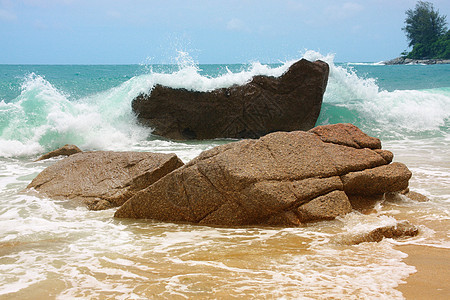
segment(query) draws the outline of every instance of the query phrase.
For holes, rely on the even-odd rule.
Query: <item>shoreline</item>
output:
[[[397,288],[407,300],[412,299],[447,299],[450,294],[450,249],[419,245],[401,245],[394,248],[409,255],[402,260],[407,264],[415,266],[417,271],[406,278],[406,283],[400,284]]]
[[[443,64],[450,64],[450,59],[413,59],[403,57],[399,57],[386,61],[381,62],[385,65],[409,65],[422,64],[426,65]]]

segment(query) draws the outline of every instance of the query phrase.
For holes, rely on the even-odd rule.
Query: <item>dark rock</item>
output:
[[[314,126],[320,113],[323,95],[327,84],[329,68],[327,64],[321,61],[312,62],[302,59],[291,66],[287,72],[278,78],[265,76],[255,76],[252,81],[244,85],[218,89],[208,92],[191,91],[184,89],[175,89],[159,85],[155,86],[149,95],[142,94],[133,100],[132,107],[141,123],[154,129],[153,133],[168,138],[182,140],[193,139],[236,138],[257,138],[274,131],[308,130]]]
[[[448,59],[414,59],[403,57],[397,57],[397,58],[383,62],[383,64],[388,65],[394,65],[415,64],[423,64],[427,65],[440,64],[450,64],[450,60]]]
[[[313,132],[278,132],[269,134],[257,140],[243,140],[214,148],[204,152],[195,159],[138,193],[118,209],[115,216],[119,218],[148,218],[163,221],[177,221],[230,226],[239,225],[273,225],[294,226],[306,222],[331,219],[350,212],[352,208],[348,198],[347,192],[364,195],[377,195],[407,186],[410,175],[409,170],[402,165],[391,166],[379,152],[380,143],[364,142],[372,139],[351,124],[341,124],[330,129],[322,128],[320,132],[327,132],[327,139]],[[341,134],[343,129],[345,140],[351,140],[352,144],[339,141],[332,133]]]
[[[77,146],[73,145],[66,144],[66,145],[60,148],[45,154],[40,157],[36,160],[34,161],[39,161],[47,159],[54,157],[61,156],[69,156],[78,153],[83,152]]]
[[[384,198],[385,194],[367,195],[353,195],[349,194],[348,197],[350,201],[351,205],[353,209],[360,212],[364,214],[368,214],[376,212],[375,207],[378,203],[385,201],[384,200]]]
[[[59,161],[45,169],[27,186],[51,198],[58,199],[72,199],[79,200],[86,204],[89,209],[96,210],[105,209],[121,205],[138,191],[144,189],[183,164],[175,154],[167,154],[136,152],[119,152],[98,151],[78,153]]]

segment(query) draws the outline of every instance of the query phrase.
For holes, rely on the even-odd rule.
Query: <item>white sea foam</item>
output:
[[[346,121],[351,122],[355,121],[366,130],[382,135],[400,136],[405,137],[428,131],[440,132],[449,135],[445,128],[448,128],[450,120],[450,92],[446,89],[438,89],[422,91],[416,90],[396,90],[392,92],[380,90],[375,78],[363,78],[351,68],[335,64],[333,55],[324,56],[317,52],[309,51],[304,56],[312,60],[320,59],[326,61],[330,66],[330,74],[327,89],[324,95],[324,103],[344,107],[353,111],[354,118]],[[333,114],[332,110],[329,114]]]
[[[373,98],[366,98],[364,102],[358,102],[352,106],[357,109],[363,114],[365,118],[373,120],[382,126],[384,131],[398,131],[403,130],[413,132],[431,131],[435,130],[439,131],[440,127],[445,126],[450,117],[450,97],[425,91],[396,91],[392,92],[382,91]]]
[[[346,219],[315,224],[304,228],[217,228],[191,225],[138,221],[130,222],[126,220],[115,221],[111,219],[113,210],[94,212],[65,205],[65,201],[56,201],[29,195],[16,194],[8,203],[8,211],[2,211],[0,217],[2,262],[0,266],[2,273],[9,276],[0,279],[0,296],[19,292],[23,294],[36,293],[28,289],[48,290],[50,285],[57,291],[56,298],[74,298],[111,297],[119,299],[136,299],[152,297],[209,297],[220,296],[243,297],[251,295],[266,297],[345,297],[350,294],[356,297],[380,297],[401,298],[401,294],[393,288],[414,269],[401,262],[402,253],[393,251],[389,243],[352,247],[346,249],[338,248],[329,243],[331,237],[342,230],[342,226],[350,228],[353,222],[350,216]],[[386,271],[390,274],[387,282]]]
[[[378,62],[349,62],[345,64],[352,66],[350,65],[361,66],[383,66],[384,64],[383,60]]]
[[[27,77],[22,87],[22,94],[12,103],[2,103],[2,110],[8,124],[4,127],[0,140],[0,156],[7,157],[29,155],[56,148],[67,143],[72,143],[88,149],[122,148],[140,140],[144,140],[149,135],[147,131],[135,124],[134,116],[131,110],[130,101],[136,96],[138,92],[142,92],[142,85],[146,83],[141,80],[140,85],[134,85],[132,80],[108,91],[75,101],[69,101],[67,96],[61,93],[42,77],[34,74]]]

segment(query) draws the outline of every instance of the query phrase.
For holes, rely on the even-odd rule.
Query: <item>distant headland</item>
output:
[[[415,64],[422,64],[426,65],[441,64],[450,64],[450,59],[416,59],[405,57],[397,57],[397,58],[386,61],[383,62],[384,65],[394,65]]]
[[[388,61],[382,62],[386,65],[415,64],[423,64],[427,65],[436,64],[450,64],[450,31],[447,27],[446,15],[440,15],[438,10],[435,10],[432,3],[423,1],[418,1],[414,9],[408,9],[406,12],[405,27],[402,28],[406,35],[407,39],[412,50],[409,52],[405,50],[400,57]]]

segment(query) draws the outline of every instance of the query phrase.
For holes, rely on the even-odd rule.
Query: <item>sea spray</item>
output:
[[[133,84],[133,80],[129,80],[115,88],[87,97],[71,101],[67,100],[69,96],[57,90],[54,86],[39,75],[31,74],[25,78],[20,95],[10,103],[1,102],[0,107],[0,113],[2,117],[2,127],[0,133],[0,156],[6,156],[29,155],[38,152],[47,151],[61,146],[67,143],[77,144],[84,148],[93,149],[101,149],[119,147],[125,147],[137,141],[146,139],[148,133],[136,124],[134,116],[131,110],[131,100],[140,92],[147,90]],[[141,85],[147,82],[141,80]]]

